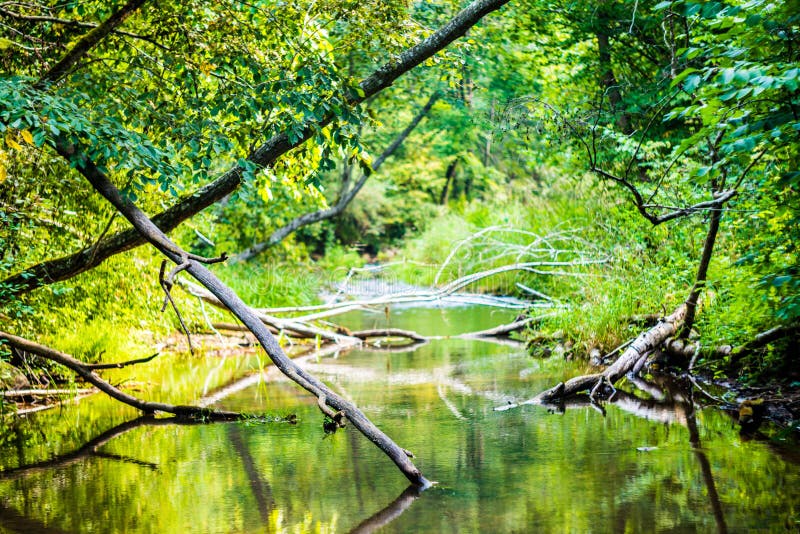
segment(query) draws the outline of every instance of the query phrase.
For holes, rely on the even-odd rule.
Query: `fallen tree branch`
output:
[[[417,333],[418,332],[393,328],[384,328],[382,329],[378,329],[364,330],[351,332],[351,336],[364,340],[379,337],[397,337],[406,338],[415,341],[427,341],[428,338]]]
[[[212,328],[220,330],[224,330],[236,332],[249,332],[249,329],[243,325],[231,323],[212,323]],[[291,337],[306,339],[313,338],[313,335],[291,331],[283,331],[283,333],[288,335],[291,334]],[[273,335],[279,335],[282,331],[271,325],[267,325],[268,328]]]
[[[501,337],[508,336],[510,333],[521,330],[528,325],[534,322],[540,322],[543,316],[531,317],[489,329],[480,331],[461,334],[457,337],[462,338]]]
[[[613,364],[601,373],[579,376],[571,379],[539,394],[532,401],[536,403],[546,403],[569,397],[592,389],[603,379],[613,386],[617,381],[634,368],[643,356],[662,344],[665,340],[676,333],[682,324],[687,312],[687,307],[685,303],[679,306],[671,315],[665,318],[653,327],[639,335]]]
[[[290,319],[282,319],[265,314],[253,308],[247,307],[248,311],[258,318],[265,326],[270,326],[279,331],[286,331],[298,333],[302,337],[318,337],[333,342],[340,345],[356,345],[360,343],[360,340],[351,336],[344,335],[322,329]],[[234,312],[212,293],[206,289],[190,282],[183,281],[179,284],[191,294],[219,308]]]
[[[198,418],[212,420],[238,420],[248,417],[242,413],[216,410],[194,406],[178,405],[146,401],[134,397],[120,390],[96,374],[84,363],[66,354],[28,340],[0,331],[0,340],[5,340],[13,347],[49,360],[55,362],[68,368],[85,380],[114,399],[140,410],[146,414],[152,414],[156,412],[169,413],[182,418]]]
[[[159,353],[155,353],[152,355],[147,357],[120,362],[110,363],[84,364],[87,369],[93,370],[104,369],[121,368],[142,363],[149,362],[161,354]]]
[[[535,322],[539,322],[550,314],[532,317],[484,330],[446,336],[425,336],[414,331],[392,328],[383,328],[348,332],[348,337],[363,340],[378,337],[394,337],[405,338],[413,341],[415,345],[423,344],[431,340],[450,339],[456,338],[465,339],[505,337],[511,333],[522,329],[526,326]],[[241,332],[249,331],[245,326],[229,323],[214,323],[214,327],[218,329]],[[328,338],[339,335],[330,332]],[[310,337],[301,333],[300,337]],[[346,345],[342,348],[346,348],[353,345]]]

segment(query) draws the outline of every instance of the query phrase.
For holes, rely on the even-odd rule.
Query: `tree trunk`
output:
[[[622,98],[618,81],[613,71],[611,57],[611,46],[609,34],[610,31],[608,17],[602,6],[597,10],[598,24],[595,36],[597,41],[600,72],[600,79],[601,87],[607,96],[612,112],[617,113],[620,109],[622,105]],[[630,116],[627,112],[622,112],[617,119],[617,125],[624,134],[628,135],[632,132]]]
[[[694,322],[696,314],[696,310],[701,292],[703,291],[707,278],[708,268],[711,260],[716,238],[719,230],[722,213],[722,207],[712,210],[709,226],[705,240],[701,260],[698,269],[696,279],[690,294],[685,303],[687,309],[686,318],[681,332],[680,337],[688,337]]]
[[[457,167],[460,160],[460,158],[455,158],[448,166],[445,175],[446,180],[444,186],[440,195],[439,204],[442,205],[446,205],[449,200],[450,191],[457,171]]]
[[[485,144],[484,145],[482,162],[484,167],[488,167],[491,156],[492,140],[493,131],[490,129],[486,134]],[[496,99],[492,97],[489,114],[489,119],[490,125],[494,123],[495,115],[495,111]]]

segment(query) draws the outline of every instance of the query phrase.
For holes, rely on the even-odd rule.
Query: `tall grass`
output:
[[[686,298],[694,280],[707,222],[700,216],[654,227],[638,215],[627,198],[614,189],[608,190],[589,181],[557,182],[543,194],[526,195],[524,186],[502,202],[455,203],[449,213],[428,223],[426,230],[407,242],[395,259],[401,258],[411,262],[400,266],[397,273],[406,279],[432,284],[438,272],[440,284],[466,274],[508,263],[556,257],[562,261],[605,258],[604,263],[571,267],[541,267],[542,273],[516,271],[484,280],[472,290],[531,297],[516,284],[521,284],[551,296],[568,307],[548,316],[537,328],[536,335],[557,335],[571,341],[579,352],[595,347],[609,350],[639,333],[642,328],[630,319],[647,314],[667,315]],[[769,305],[765,298],[754,296],[752,287],[757,276],[745,266],[734,266],[737,256],[735,243],[723,226],[716,248],[701,314],[695,328],[703,343],[710,345],[742,342],[770,323]],[[542,251],[525,255],[517,254],[521,247],[538,240]],[[459,249],[442,272],[438,268],[451,254],[455,247]],[[565,250],[555,256],[548,256],[547,247]],[[471,236],[494,226],[492,231],[477,238]]]

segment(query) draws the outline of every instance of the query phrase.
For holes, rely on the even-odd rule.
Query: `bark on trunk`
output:
[[[712,210],[709,226],[706,237],[696,279],[690,294],[686,301],[687,313],[680,337],[688,337],[694,322],[697,307],[700,295],[704,289],[707,278],[708,268],[710,264],[717,235],[719,230],[722,213],[722,208]]]
[[[446,205],[449,199],[450,191],[456,174],[459,161],[460,161],[458,157],[449,164],[446,170],[445,176],[446,180],[444,186],[440,195],[439,204],[442,205]]]
[[[600,69],[601,86],[608,98],[612,112],[618,112],[622,106],[622,98],[619,83],[613,71],[611,57],[611,46],[609,34],[609,23],[607,15],[602,6],[598,11],[598,28],[595,35],[598,46],[598,53]],[[622,112],[617,119],[617,125],[624,134],[628,135],[632,132],[630,116],[627,112]]]
[[[685,303],[679,306],[671,315],[665,318],[649,330],[639,335],[614,363],[601,373],[580,376],[569,380],[539,394],[534,400],[541,403],[551,402],[591,390],[603,379],[612,385],[634,368],[637,362],[655,348],[661,345],[667,338],[674,336],[686,316],[687,307]]]
[[[112,32],[140,7],[144,4],[147,0],[130,0],[115,12],[101,24],[89,32],[82,38],[51,68],[40,78],[36,85],[37,88],[43,88],[46,84],[55,82],[70,71],[88,52]]]

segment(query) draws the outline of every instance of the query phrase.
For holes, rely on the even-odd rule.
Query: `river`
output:
[[[410,487],[392,463],[351,427],[326,435],[315,399],[277,375],[221,399],[216,407],[278,415],[296,414],[299,423],[243,423],[174,425],[148,419],[137,421],[135,411],[97,396],[7,425],[0,442],[0,532],[370,532],[381,527],[386,532],[776,532],[800,529],[800,452],[796,446],[773,440],[743,438],[731,418],[719,410],[692,405],[689,395],[669,383],[626,385],[614,402],[600,407],[576,404],[563,410],[527,405],[501,410],[585,369],[559,358],[532,359],[521,345],[455,338],[436,340],[411,350],[357,350],[306,360],[303,364],[356,404],[395,441],[415,454],[415,464],[437,485],[421,493]],[[353,329],[389,325],[436,336],[474,331],[509,321],[514,312],[453,306],[442,308],[397,308],[390,315],[353,313],[342,320]],[[202,383],[215,362],[195,365],[184,360],[179,365],[159,364],[177,375],[147,393],[156,397],[174,380]],[[236,364],[213,383],[242,371],[242,364]]]

